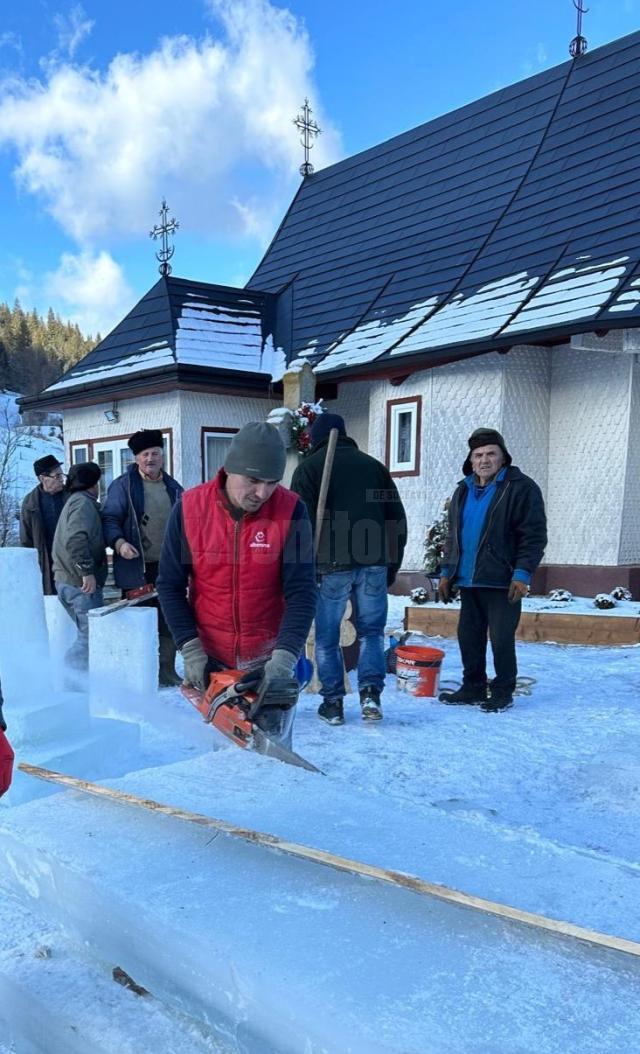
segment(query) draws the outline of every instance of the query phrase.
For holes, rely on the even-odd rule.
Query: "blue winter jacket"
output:
[[[103,531],[106,545],[112,548],[120,537],[136,547],[141,556],[128,561],[114,552],[113,566],[115,583],[120,589],[127,590],[138,588],[145,584],[145,565],[140,523],[144,515],[144,492],[143,481],[135,462],[120,476],[111,483],[102,512]],[[163,479],[173,506],[183,491],[182,486],[164,471]]]

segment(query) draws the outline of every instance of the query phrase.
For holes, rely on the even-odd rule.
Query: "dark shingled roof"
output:
[[[574,332],[640,324],[640,155],[640,31],[495,93],[314,174],[302,184],[273,241],[247,287],[282,293],[278,337],[290,359],[307,356],[320,373],[334,371],[336,376],[398,364],[400,368],[537,340],[562,339]]]
[[[271,371],[273,355],[268,328],[273,298],[260,292],[195,282],[168,275],[160,279],[117,326],[89,353],[46,390],[40,398],[76,390],[81,387],[106,386],[124,382],[135,383],[140,374],[159,374],[191,369],[268,375]]]

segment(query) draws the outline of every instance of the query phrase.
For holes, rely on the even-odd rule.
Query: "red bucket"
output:
[[[396,664],[397,688],[417,697],[433,697],[437,695],[441,667],[445,652],[437,648],[418,646],[397,646],[396,651]]]

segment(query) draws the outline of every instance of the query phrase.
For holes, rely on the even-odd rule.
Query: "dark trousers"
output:
[[[167,638],[172,641],[173,639],[169,628],[164,617],[158,598],[154,598],[139,605],[143,607],[155,607],[158,612],[158,629],[159,637],[163,638]],[[145,583],[151,585],[155,586],[159,568],[159,562],[151,562],[146,564],[145,569]],[[127,595],[127,590],[121,590],[123,600]]]
[[[460,588],[461,608],[458,626],[458,638],[463,665],[463,685],[473,687],[484,687],[487,682],[486,665],[487,633],[490,639],[496,676],[491,685],[493,695],[511,695],[515,689],[517,673],[515,634],[521,616],[521,603],[509,604],[506,589],[488,588]]]

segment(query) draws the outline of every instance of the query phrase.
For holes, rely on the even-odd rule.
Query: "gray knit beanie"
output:
[[[264,481],[280,480],[284,474],[286,461],[286,449],[278,431],[274,426],[265,422],[253,422],[244,426],[233,438],[223,467],[227,473],[239,474]]]

